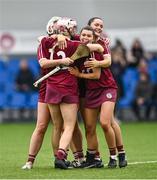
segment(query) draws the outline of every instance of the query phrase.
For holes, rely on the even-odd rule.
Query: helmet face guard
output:
[[[69,29],[69,18],[61,18],[61,19],[57,21],[56,25],[57,29],[55,30],[57,30],[57,34],[62,34],[66,36],[67,36],[71,35]]]
[[[69,31],[72,36],[76,34],[77,32],[77,22],[74,20],[70,18],[69,17],[68,27],[67,27]]]
[[[77,22],[74,20],[70,18],[64,17],[62,18],[60,17],[55,16],[51,18],[48,23],[46,28],[47,30],[48,35],[57,34],[62,34],[66,36],[70,36],[68,35],[72,36],[76,34],[77,30]]]

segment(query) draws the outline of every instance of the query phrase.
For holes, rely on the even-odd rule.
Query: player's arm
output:
[[[52,59],[53,57],[53,53],[55,46],[55,44],[53,48],[52,47],[48,47],[51,46],[48,44],[50,44],[48,39],[47,38],[43,38],[39,46],[39,47],[38,51],[40,55],[39,58],[39,63],[41,67],[42,68],[44,69],[57,66],[62,65],[66,65],[66,66],[74,62],[73,61],[73,60],[69,58],[56,59]],[[50,58],[49,60],[46,55],[48,54],[51,53]]]
[[[104,51],[104,48],[99,44],[94,44],[90,43],[88,44],[87,45],[87,46],[90,50],[90,52],[94,52],[95,51],[101,53],[105,52]]]
[[[79,78],[90,79],[99,79],[101,74],[101,70],[102,69],[98,68],[93,69],[93,72],[91,73],[84,73],[80,72],[78,68],[76,67],[69,67],[69,70],[70,74],[71,74]]]
[[[73,60],[69,58],[57,59],[58,60],[52,59],[43,58],[39,60],[39,65],[40,63],[41,68],[46,69],[46,68],[55,67],[61,65],[67,66],[73,63],[74,61]]]
[[[85,62],[85,67],[89,68],[90,69],[97,68],[97,67],[101,68],[99,67],[104,68],[106,68],[110,66],[111,66],[111,56],[109,48],[105,43],[103,47],[104,48],[103,57],[104,58],[100,61],[95,60],[97,59],[93,59],[89,61]]]
[[[111,66],[111,56],[109,55],[105,56],[102,56],[105,58],[103,60],[99,61],[93,58],[90,58],[90,61],[86,61],[84,65],[85,65],[85,67],[90,69],[97,68],[101,68],[99,67],[105,68]]]

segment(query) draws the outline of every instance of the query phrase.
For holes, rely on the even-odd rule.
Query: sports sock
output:
[[[85,158],[83,152],[83,150],[79,151],[73,153],[74,157],[74,159],[78,161],[83,162]]]
[[[95,159],[100,160],[101,159],[100,156],[100,152],[98,151],[96,151],[95,155]]]
[[[95,158],[100,158],[100,152],[98,150],[95,154]]]
[[[29,154],[28,157],[27,162],[32,162],[32,165],[34,163],[36,156],[37,155],[33,155]]]
[[[96,154],[96,150],[92,149],[87,149],[87,152],[90,154]]]
[[[125,153],[125,151],[123,145],[119,146],[117,146],[117,148],[118,154]]]
[[[66,159],[67,158],[67,154],[64,149],[58,149],[57,154],[57,158],[61,160]]]
[[[74,157],[74,159],[84,158],[83,150],[79,151],[77,151],[73,153]]]
[[[112,159],[117,159],[116,152],[116,148],[115,147],[113,148],[109,148],[110,156]]]

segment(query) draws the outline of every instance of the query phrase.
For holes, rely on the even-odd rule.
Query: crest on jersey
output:
[[[109,100],[110,99],[112,98],[112,94],[111,93],[107,93],[106,96]]]

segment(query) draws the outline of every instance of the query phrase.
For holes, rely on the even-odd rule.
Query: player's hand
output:
[[[63,35],[59,34],[58,36],[57,34],[57,39],[58,45],[60,49],[65,49],[67,46],[67,40],[66,42],[67,37]]]
[[[109,38],[107,36],[104,40],[105,44],[108,46],[110,46],[111,43]]]
[[[69,67],[68,70],[70,73],[71,74],[77,77],[79,77],[79,75],[80,73],[78,68],[76,67]]]
[[[89,58],[89,60],[87,61],[85,61],[84,66],[89,69],[93,69],[94,68],[99,67],[99,61],[97,61],[97,60],[93,58]]]
[[[63,65],[67,66],[73,63],[74,61],[72,59],[68,58],[63,58],[61,61],[61,65]]]

